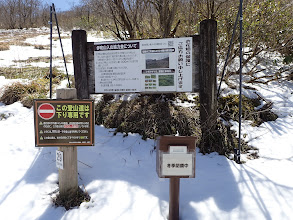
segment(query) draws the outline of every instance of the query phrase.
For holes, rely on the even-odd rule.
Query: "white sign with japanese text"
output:
[[[165,176],[192,176],[193,174],[193,155],[191,154],[163,154],[162,157],[162,175]]]
[[[150,40],[138,40],[114,42],[95,43],[94,59],[95,65],[95,93],[115,93],[156,92],[192,92],[192,37],[185,38],[152,39]]]

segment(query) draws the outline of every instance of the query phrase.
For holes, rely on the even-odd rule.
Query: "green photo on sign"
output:
[[[174,75],[159,75],[159,86],[174,86]]]
[[[169,53],[150,53],[145,55],[146,57],[146,69],[152,69],[165,68],[169,68]]]

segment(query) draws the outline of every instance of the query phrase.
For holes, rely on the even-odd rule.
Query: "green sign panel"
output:
[[[51,146],[94,146],[94,104],[93,100],[50,100],[34,100],[34,111],[35,133],[35,139],[36,147]]]

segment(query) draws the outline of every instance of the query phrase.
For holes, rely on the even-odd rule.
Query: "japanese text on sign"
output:
[[[171,163],[173,164],[168,163],[167,166],[167,168],[187,168],[188,166],[188,164],[187,163],[183,164],[185,163],[179,163],[181,164],[177,163]]]
[[[162,175],[165,176],[191,176],[193,175],[193,171],[194,159],[192,154],[163,154],[162,157]]]
[[[95,79],[95,93],[124,93],[147,92],[191,92],[193,87],[192,66],[192,37],[184,37],[186,38],[159,39],[139,40],[116,42],[110,42],[94,43],[94,57]]]
[[[35,130],[35,134],[36,146],[70,146],[74,145],[81,146],[94,146],[94,107],[93,100],[34,100]]]
[[[80,105],[62,104],[57,104],[56,113],[58,118],[64,118],[62,119],[69,118],[73,118],[77,119],[80,118],[80,119],[89,117],[90,113],[89,105],[79,104]]]

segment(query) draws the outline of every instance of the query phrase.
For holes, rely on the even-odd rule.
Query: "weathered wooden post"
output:
[[[200,79],[200,118],[201,122],[202,138],[200,146],[203,153],[208,153],[214,150],[212,145],[211,138],[213,134],[217,120],[217,61],[216,57],[217,35],[217,22],[214,20],[205,20],[200,23],[200,52],[199,56],[200,62],[199,68],[200,72],[199,81]]]
[[[199,70],[200,60],[199,56],[200,52],[200,36],[198,35],[194,35],[192,36],[193,44],[193,48],[192,53],[193,51],[193,63],[192,67],[193,83],[193,92],[199,92],[200,85],[199,76]]]
[[[77,98],[80,99],[88,99],[89,97],[89,87],[87,69],[87,38],[86,31],[82,30],[73,30],[72,33],[72,43],[73,57],[74,71],[75,81],[75,85],[77,92]]]
[[[171,177],[169,181],[170,181],[169,188],[169,220],[179,220],[179,209],[180,191],[180,178],[176,177]]]
[[[78,190],[78,180],[77,159],[77,147],[75,146],[68,146],[64,147],[59,147],[58,150],[64,153],[63,154],[64,166],[63,170],[59,168],[59,187],[60,197],[64,198],[68,198],[68,199],[73,197],[77,194]],[[68,89],[70,88],[66,88],[64,89],[57,89],[56,94],[56,98],[59,99],[75,99],[77,98],[76,89],[74,88]]]

